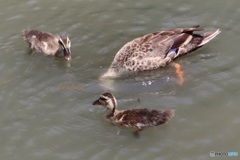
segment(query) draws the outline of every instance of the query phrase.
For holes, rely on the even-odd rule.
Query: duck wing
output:
[[[185,45],[187,45],[192,40],[194,36],[198,36],[193,34],[194,31],[199,31],[204,30],[203,28],[199,28],[199,26],[194,26],[196,27],[188,28],[178,28],[166,31],[157,32],[149,34],[139,38],[135,39],[135,43],[139,44],[140,48],[140,50],[145,51],[147,47],[151,47],[150,51],[149,49],[148,51],[148,55],[151,56],[156,57],[161,56],[159,57],[165,58],[168,53],[171,49],[177,49],[182,46]]]

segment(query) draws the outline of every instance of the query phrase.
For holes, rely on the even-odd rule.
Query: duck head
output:
[[[71,61],[71,49],[70,51],[71,46],[71,42],[68,36],[61,36],[59,39],[59,43],[62,47],[64,55],[64,58],[69,61],[70,59]]]
[[[91,104],[94,105],[101,105],[105,107],[113,112],[115,111],[117,104],[116,98],[110,93],[106,92],[107,93],[102,94],[99,99],[98,99]]]

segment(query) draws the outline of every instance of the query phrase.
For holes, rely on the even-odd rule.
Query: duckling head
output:
[[[114,112],[116,108],[117,104],[116,98],[110,93],[106,92],[107,93],[102,94],[99,99],[98,99],[91,104],[93,105],[101,105]]]
[[[71,61],[71,49],[70,51],[71,46],[71,42],[68,36],[61,36],[59,39],[59,43],[62,47],[64,55],[64,58],[69,61],[70,59]]]

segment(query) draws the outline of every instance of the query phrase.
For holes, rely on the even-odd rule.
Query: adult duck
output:
[[[118,51],[109,68],[106,73],[101,76],[101,78],[112,77],[116,77],[120,75],[125,72],[134,71],[143,71],[156,69],[165,66],[174,60],[178,57],[184,55],[201,47],[210,41],[220,33],[221,31],[218,29],[214,31],[197,34],[195,31],[201,31],[205,29],[198,26],[188,28],[178,28],[170,30],[151,33],[135,39],[127,43]]]

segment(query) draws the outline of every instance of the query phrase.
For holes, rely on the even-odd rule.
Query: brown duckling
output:
[[[136,71],[143,71],[156,69],[165,66],[174,60],[179,56],[184,55],[201,47],[210,41],[218,35],[221,31],[218,29],[212,32],[207,32],[199,34],[195,33],[195,31],[201,31],[205,29],[198,26],[188,28],[178,28],[170,30],[151,33],[135,39],[127,43],[118,51],[113,60],[107,72],[100,77],[102,78],[113,77],[113,78],[118,76],[125,72]]]
[[[99,99],[93,102],[92,105],[101,105],[107,108],[106,117],[107,119],[116,124],[127,127],[135,128],[137,130],[134,132],[136,135],[145,128],[147,127],[151,127],[160,125],[165,123],[171,118],[174,116],[174,110],[170,109],[164,110],[158,110],[140,109],[120,110],[116,110],[117,104],[117,102],[115,97],[110,93],[105,93],[101,95]]]
[[[65,36],[61,36],[55,35],[37,30],[33,30],[27,29],[25,30],[23,30],[23,36],[24,40],[28,43],[30,48],[35,51],[37,52],[41,52],[47,55],[52,55],[57,57],[60,56],[61,52],[63,52],[64,56],[65,59],[69,61],[70,59],[71,61],[71,49],[70,51],[71,43],[69,37]]]

